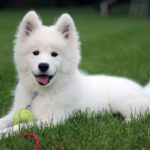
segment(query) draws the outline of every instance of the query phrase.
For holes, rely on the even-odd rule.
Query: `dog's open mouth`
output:
[[[44,86],[48,84],[53,77],[53,75],[45,75],[41,74],[39,75],[35,75],[36,79],[36,82],[41,85]]]

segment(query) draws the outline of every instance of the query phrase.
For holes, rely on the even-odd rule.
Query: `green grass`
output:
[[[63,12],[67,12],[71,14],[74,19],[81,36],[82,60],[80,68],[92,74],[110,74],[118,76],[125,76],[137,81],[143,85],[147,83],[150,77],[150,21],[149,19],[139,19],[123,17],[118,17],[100,18],[98,13],[91,9],[81,8],[83,9],[73,9],[59,10],[53,9],[47,10],[37,10],[43,19],[44,24],[48,25],[54,22],[55,18],[59,16]],[[43,150],[55,150],[61,146],[65,146],[65,150],[81,150],[118,149],[123,149],[127,150],[140,149],[144,150],[150,148],[150,116],[146,116],[138,120],[134,120],[127,124],[125,121],[115,118],[110,114],[107,113],[103,115],[99,113],[90,115],[90,116],[86,113],[80,112],[76,112],[73,116],[60,125],[47,127],[39,129],[35,127],[28,129],[22,129],[22,133],[30,131],[37,133]],[[0,115],[3,116],[8,111],[10,106],[11,106],[13,97],[11,96],[10,92],[15,86],[17,82],[15,68],[13,62],[13,45],[12,43],[16,29],[21,19],[26,11],[18,10],[1,10],[0,13]],[[24,139],[17,134],[5,139],[0,140],[0,150],[14,150],[33,149],[33,142],[32,138]]]

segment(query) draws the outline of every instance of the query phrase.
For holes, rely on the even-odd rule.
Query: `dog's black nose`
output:
[[[42,72],[46,72],[49,68],[49,64],[45,63],[40,63],[38,66],[39,70]]]

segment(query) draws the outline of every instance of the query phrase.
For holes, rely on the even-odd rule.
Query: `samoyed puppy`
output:
[[[141,86],[135,82],[126,78],[101,75],[90,75],[82,73],[78,68],[80,61],[80,45],[79,36],[73,20],[69,14],[64,14],[58,19],[54,25],[50,26],[44,26],[35,11],[30,11],[25,15],[20,24],[16,36],[14,50],[14,58],[18,76],[18,83],[15,92],[15,99],[12,107],[10,111],[7,115],[0,119],[0,125],[1,133],[7,131],[11,128],[16,131],[19,129],[18,125],[12,126],[12,118],[15,112],[22,108],[26,108],[29,106],[37,121],[50,123],[49,122],[57,123],[68,117],[71,112],[76,109],[84,110],[88,108],[89,110],[97,112],[109,111],[113,113],[120,113],[127,121],[132,117],[136,117],[140,114],[144,114],[150,107],[150,84],[144,87]]]

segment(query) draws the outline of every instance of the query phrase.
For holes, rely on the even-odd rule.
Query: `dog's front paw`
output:
[[[6,118],[1,118],[0,121],[0,130],[4,129],[10,126],[11,122],[10,119]]]

